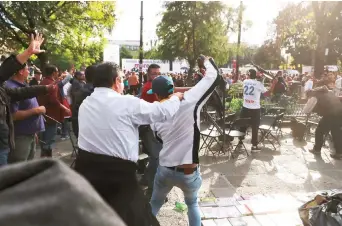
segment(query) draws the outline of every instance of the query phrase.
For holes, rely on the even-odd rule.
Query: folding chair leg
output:
[[[248,157],[249,155],[248,150],[247,149],[242,141],[241,142],[241,143],[244,148],[247,155]]]

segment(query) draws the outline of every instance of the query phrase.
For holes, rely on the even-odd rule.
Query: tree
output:
[[[175,58],[186,59],[189,63],[190,67],[189,74],[195,66],[197,57],[201,54],[212,56],[218,64],[223,64],[227,62],[227,56],[228,44],[227,31],[228,25],[222,20],[225,10],[224,5],[220,2],[178,1],[174,2],[169,2],[165,3],[166,10],[163,14],[162,20],[157,27],[157,34],[161,43],[158,49],[161,59],[173,61]]]
[[[120,68],[122,65],[122,59],[132,59],[133,57],[133,55],[130,50],[129,51],[126,47],[122,46],[121,48],[120,46]]]
[[[257,49],[256,53],[253,58],[254,62],[264,68],[269,69],[276,69],[284,60],[281,56],[280,48],[278,48],[278,45],[272,40],[266,40],[262,46]]]
[[[93,63],[100,58],[99,54],[102,52],[104,41],[103,31],[111,29],[114,23],[115,16],[114,13],[115,6],[114,2],[56,1],[58,2],[48,1],[25,2],[21,1],[15,2],[0,2],[0,28],[2,32],[0,34],[0,41],[3,46],[17,49],[26,48],[26,38],[36,30],[44,34],[45,40],[44,47],[48,52],[38,55],[42,68],[47,62],[49,57],[55,58],[62,55],[62,57],[80,64],[87,63]]]
[[[279,46],[287,49],[287,53],[290,53],[294,60],[295,65],[299,64],[314,65],[315,69],[315,76],[319,77],[322,73],[324,69],[324,64],[336,64],[338,59],[342,53],[341,43],[342,33],[341,17],[342,3],[340,2],[306,2],[298,4],[290,4],[279,13],[278,17],[273,21],[276,26],[276,39]],[[329,48],[329,53],[328,57],[324,57],[326,48]]]

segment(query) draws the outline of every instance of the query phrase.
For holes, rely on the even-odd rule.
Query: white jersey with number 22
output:
[[[243,96],[244,100],[243,103],[243,107],[250,109],[260,109],[260,99],[261,93],[265,93],[267,91],[263,84],[260,82],[256,80],[252,79],[247,79],[243,81]]]

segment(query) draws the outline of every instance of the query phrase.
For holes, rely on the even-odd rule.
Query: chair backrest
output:
[[[283,118],[285,114],[285,112],[283,112],[277,115],[276,116],[272,125],[272,127],[278,126],[279,127]]]
[[[217,90],[215,89],[210,97],[207,102],[206,105],[211,106],[215,109],[217,114],[218,114],[219,118],[222,118],[224,111],[225,111],[224,108],[222,101],[219,94]]]
[[[223,135],[223,131],[221,126],[216,122],[212,116],[209,115],[211,114],[206,113],[207,115],[208,122],[211,126],[212,124],[214,128],[216,128],[217,131],[222,135]]]

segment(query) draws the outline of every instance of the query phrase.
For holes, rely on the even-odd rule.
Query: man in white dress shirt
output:
[[[78,140],[79,152],[75,165],[75,169],[88,180],[103,198],[120,216],[128,226],[143,226],[160,225],[152,214],[150,206],[138,184],[136,177],[137,162],[139,153],[139,136],[138,129],[139,125],[144,125],[167,120],[171,118],[178,111],[183,94],[177,93],[173,95],[166,101],[162,103],[156,102],[150,103],[135,97],[127,95],[122,95],[124,87],[123,80],[120,76],[119,68],[115,64],[109,63],[104,63],[97,66],[95,75],[93,79],[94,92],[84,100],[79,109],[79,136]]]
[[[202,107],[211,95],[218,83],[218,72],[206,57],[203,65],[206,67],[206,74],[194,87],[184,93],[184,99],[181,103],[180,110],[170,119],[164,122],[155,123],[150,126],[154,130],[157,137],[164,144],[159,156],[159,166],[155,178],[151,201],[152,213],[156,216],[162,206],[167,195],[174,186],[178,187],[183,191],[188,210],[189,226],[201,226],[201,221],[200,212],[197,200],[198,194],[202,181],[198,167],[199,161],[200,129],[199,131],[200,119],[200,112]],[[159,76],[153,80],[150,93],[156,93],[161,103],[168,101],[168,97],[173,91],[173,80],[167,76]]]

